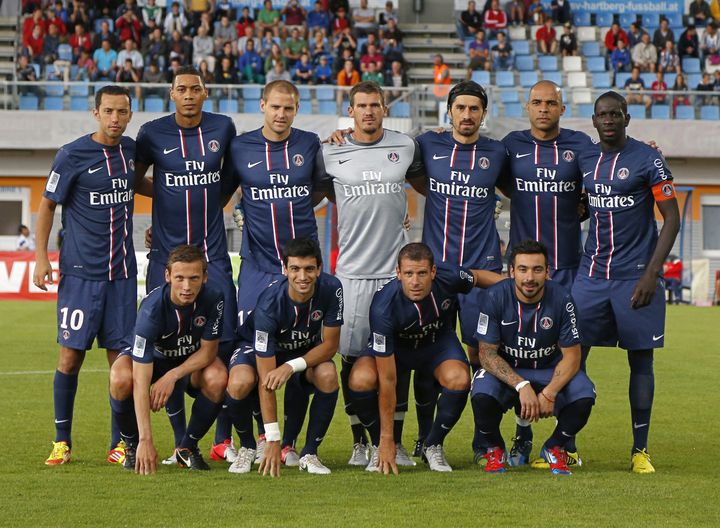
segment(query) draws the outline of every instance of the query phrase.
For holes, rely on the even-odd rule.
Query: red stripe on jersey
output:
[[[413,304],[418,312],[419,324],[421,328],[423,326],[423,322],[421,310],[417,303],[413,303]]]
[[[266,142],[265,156],[266,158],[266,169],[271,171],[272,167],[270,152],[270,145]]]
[[[295,314],[295,319],[293,324],[293,328],[297,327],[299,318],[299,311],[297,307],[298,306],[293,306],[293,307]]]
[[[553,233],[554,239],[553,243],[554,247],[553,248],[554,260],[553,264],[555,269],[557,269],[558,255],[558,230],[557,232],[558,224],[557,217],[558,197],[553,195]]]
[[[470,170],[474,170],[475,164],[476,146],[477,145],[474,145],[471,157]]]
[[[285,169],[286,168],[287,169],[291,168],[289,166],[289,156],[288,147],[289,141],[286,141],[284,147]]]
[[[468,203],[465,199],[463,207],[463,212],[461,228],[461,234],[459,252],[459,265],[462,266],[464,258],[464,249],[465,235],[467,215]]]
[[[593,179],[597,181],[599,174],[599,168],[603,157],[603,153],[601,152],[598,159],[594,172]]]
[[[276,251],[277,256],[282,265],[282,258],[281,253],[279,247],[280,247],[278,235],[278,230],[275,203],[270,203],[271,213],[271,220],[273,232],[273,239]]]
[[[121,159],[122,160],[124,173],[127,174],[128,172],[127,165],[122,146],[122,144],[119,144],[119,151]]]
[[[518,300],[517,304],[518,312],[518,332],[519,334],[522,330],[523,321],[522,316],[522,306]]]
[[[443,246],[443,250],[442,261],[445,262],[447,257],[446,256],[446,252],[448,237],[449,221],[450,207],[450,203],[449,198],[446,198],[445,218],[444,222],[444,227],[443,234],[444,232]]]
[[[103,151],[109,176],[112,176],[112,171],[109,154],[105,148],[103,148]]]
[[[204,145],[204,141],[201,127],[199,125],[198,128],[198,136],[200,147],[200,151],[203,158],[206,154]]]
[[[183,133],[181,129],[178,130],[180,138],[181,154],[183,158],[186,158],[186,148],[185,141]]]
[[[439,318],[440,315],[439,310],[433,293],[431,290],[430,294],[431,300],[437,317]]]
[[[291,233],[293,240],[295,237],[294,216],[293,210],[293,206],[292,201],[288,202],[289,214]]]
[[[111,280],[113,279],[113,268],[112,264],[114,247],[113,246],[113,241],[114,219],[114,211],[112,207],[109,209],[110,215],[110,233],[109,263],[108,261],[109,268],[108,273],[109,271],[108,279]]]
[[[313,300],[311,297],[309,304],[307,313],[307,317],[306,324],[309,328],[310,325],[310,322],[312,310],[312,304]]]
[[[554,152],[554,164],[557,165],[558,165],[559,161],[559,156],[557,144],[557,140],[553,142]]]
[[[607,213],[609,217],[610,237],[610,250],[607,262],[605,278],[608,280],[610,279],[610,267],[614,250],[614,227],[613,214],[611,211]]]
[[[536,334],[537,332],[537,319],[541,304],[542,303],[538,303],[536,307],[535,311],[533,315],[533,330]]]
[[[209,260],[207,253],[207,245],[208,223],[208,218],[207,195],[207,187],[203,191],[203,227],[204,231],[203,236],[203,251],[208,262]]]
[[[455,161],[456,159],[457,145],[454,145],[453,148],[450,159],[450,167],[453,168],[454,168]]]
[[[535,146],[534,149],[534,161],[535,165],[539,164],[540,160],[540,158],[539,145],[535,142],[534,141]]]
[[[595,215],[596,232],[595,230],[596,244],[596,248],[595,252],[591,258],[591,263],[589,271],[589,276],[592,277],[594,272],[594,268],[596,263],[596,259],[599,254],[599,225],[598,212],[595,212],[594,217]]]
[[[615,156],[612,163],[610,171],[610,178],[611,182],[614,178],[615,169],[620,153],[618,152]]]
[[[128,234],[127,230],[128,212],[127,206],[124,206],[123,232],[122,248],[123,254],[123,260],[124,278],[126,279],[128,278],[128,274],[126,261],[127,257],[126,241]]]
[[[191,204],[190,191],[186,189],[186,227],[187,245],[191,245],[192,236],[191,221],[191,214],[190,210],[191,208]]]
[[[182,317],[180,311],[177,309],[175,309],[177,321],[178,323],[178,327],[176,335],[177,336],[179,337],[182,327]]]

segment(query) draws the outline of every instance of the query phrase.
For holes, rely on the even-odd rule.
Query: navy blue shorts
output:
[[[280,280],[285,276],[281,273],[270,273],[260,270],[251,259],[243,259],[238,278],[237,307],[237,323],[238,327],[243,325],[249,314],[255,308],[259,294],[274,281]]]
[[[228,368],[229,372],[234,367],[240,365],[246,365],[252,367],[257,373],[256,353],[252,343],[243,341],[239,342],[230,360]],[[290,379],[297,378],[297,382],[303,387],[307,389],[314,386],[306,379],[305,371],[294,374]],[[282,355],[276,356],[278,366],[293,358],[300,357],[304,355],[307,351],[303,351],[299,353],[290,355]]]
[[[478,347],[478,342],[474,335],[476,331],[481,307],[488,303],[486,291],[479,288],[473,288],[470,293],[458,295],[459,317],[462,340],[464,344],[474,347]]]
[[[578,311],[578,324],[584,346],[600,346],[619,347],[626,350],[636,350],[660,348],[664,346],[665,304],[665,291],[662,279],[658,279],[655,294],[649,306],[633,310],[630,299],[638,280],[608,280],[588,277],[582,274],[577,277],[572,290],[572,295]]]
[[[395,349],[394,354],[397,370],[418,370],[427,371],[431,373],[443,362],[449,360],[457,360],[469,365],[465,352],[456,335],[448,333],[440,336],[435,343],[416,349]],[[374,352],[371,347],[367,347],[361,355],[375,357]]]
[[[57,308],[58,342],[61,346],[78,350],[89,350],[97,337],[99,347],[111,350],[121,350],[132,346],[133,336],[137,310],[137,282],[135,277],[121,280],[105,281],[86,280],[75,276],[62,275],[59,282]]]
[[[214,289],[223,293],[224,300],[223,321],[223,330],[221,338],[221,342],[231,341],[235,339],[237,323],[236,292],[233,280],[231,262],[229,258],[216,260],[208,262],[208,285]],[[148,292],[165,283],[165,274],[166,264],[151,259],[148,264],[146,283],[146,291]]]
[[[471,397],[477,394],[483,394],[491,397],[499,402],[504,411],[513,407],[519,400],[519,395],[514,388],[499,380],[482,368],[473,377],[471,387]],[[581,370],[575,375],[557,395],[554,410],[555,416],[567,405],[581,399],[590,398],[595,399],[596,397],[594,385],[585,372]],[[515,369],[516,373],[524,379],[530,381],[535,392],[539,393],[551,380],[555,371],[553,367],[544,369]]]
[[[552,272],[551,276],[551,280],[561,283],[569,292],[571,290],[575,280],[577,273],[577,268],[571,268],[567,269],[559,269]]]

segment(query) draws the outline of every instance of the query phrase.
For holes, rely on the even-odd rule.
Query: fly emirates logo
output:
[[[635,206],[635,198],[631,195],[612,195],[612,186],[598,183],[594,185],[592,193],[588,193],[589,204],[593,207],[603,209],[616,209],[629,208]]]
[[[471,175],[462,171],[452,170],[450,173],[450,182],[442,182],[430,177],[429,180],[430,191],[449,196],[455,196],[465,198],[473,198],[480,199],[487,198],[489,194],[489,188],[469,185]]]
[[[269,185],[265,187],[261,187],[249,186],[249,193],[250,200],[259,201],[267,201],[285,199],[301,198],[310,196],[310,187],[307,185],[289,185],[290,175],[279,173],[269,173]]]
[[[89,197],[90,205],[95,206],[110,206],[132,202],[134,193],[133,189],[128,189],[128,179],[111,179],[112,191],[108,192],[97,192],[93,191],[89,192]]]
[[[347,184],[341,184],[344,195],[348,198],[352,197],[367,196],[385,194],[396,194],[404,191],[402,182],[382,182],[382,172],[379,170],[364,170],[362,173],[362,182],[353,185]]]
[[[540,167],[535,167],[536,179],[530,179],[516,178],[516,188],[519,192],[542,193],[552,193],[554,194],[568,192],[575,192],[577,185],[577,181],[565,181],[557,179],[557,170]]]
[[[187,160],[185,163],[185,169],[186,173],[182,174],[177,174],[170,172],[164,172],[166,187],[185,187],[206,186],[220,183],[220,171],[213,171],[205,172],[204,166],[206,162]]]

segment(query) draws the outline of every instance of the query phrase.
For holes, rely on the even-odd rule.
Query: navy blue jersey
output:
[[[603,152],[598,144],[582,152],[579,161],[589,199],[590,227],[579,272],[597,278],[626,280],[640,277],[644,272],[656,246],[658,235],[654,211],[655,202],[675,197],[671,174],[663,157],[658,151],[639,141],[629,138],[626,144],[620,151]]]
[[[317,241],[317,227],[312,204],[313,185],[319,184],[324,172],[320,142],[316,134],[292,128],[287,140],[280,142],[269,141],[263,135],[261,129],[245,133],[232,140],[223,176],[226,193],[233,192],[240,184],[242,191],[242,205],[246,214],[240,255],[244,258],[252,258],[262,271],[270,273],[282,272],[281,248],[292,238],[310,238]]]
[[[300,357],[321,342],[322,327],[337,327],[343,325],[343,292],[340,280],[326,273],[321,273],[315,286],[315,291],[311,299],[303,303],[295,303],[289,295],[287,278],[274,282],[260,294],[257,304],[245,323],[239,330],[240,339],[253,343],[256,354],[261,357],[272,357],[280,354],[286,357]]]
[[[437,266],[437,271],[430,294],[422,300],[415,302],[405,297],[400,280],[393,279],[374,295],[370,308],[370,340],[369,344],[375,356],[390,356],[397,350],[414,350],[436,342],[440,336],[449,333],[454,335],[457,305],[457,295],[469,293],[473,289],[474,280],[470,270],[441,264]]]
[[[134,169],[135,141],[123,135],[118,146],[107,146],[94,141],[89,134],[61,147],[56,156],[46,184],[44,196],[54,202],[62,205],[62,221],[64,237],[60,252],[60,275],[72,275],[89,280],[114,280],[135,277],[137,273],[134,248],[132,240],[135,173]]]
[[[498,141],[483,137],[473,144],[465,145],[454,141],[451,132],[440,133],[429,132],[416,137],[421,149],[427,180],[427,189],[422,240],[428,245],[439,262],[499,272],[502,268],[499,239],[494,219],[495,201],[495,185],[505,169],[507,156],[504,146]]]
[[[558,269],[577,269],[581,257],[580,226],[577,209],[582,188],[582,174],[578,165],[578,156],[583,150],[591,147],[593,142],[585,133],[561,128],[558,138],[548,141],[535,140],[529,130],[512,132],[504,138],[503,142],[509,153],[510,169],[508,176],[511,180],[512,198],[509,249],[526,239],[541,241],[548,249],[548,263],[551,271]]]
[[[176,306],[170,299],[170,285],[166,284],[151,291],[143,300],[138,311],[132,355],[134,362],[149,363],[156,359],[171,359],[184,358],[198,351],[201,345],[201,340],[218,340],[222,334],[222,327],[224,303],[222,294],[204,285],[194,303],[187,306]]]
[[[536,369],[547,368],[557,363],[563,357],[559,347],[569,347],[580,343],[580,335],[577,325],[575,304],[569,291],[557,282],[546,280],[542,299],[538,303],[527,304],[518,300],[516,293],[514,279],[507,279],[488,289],[489,302],[485,304],[479,318],[475,336],[479,341],[499,346],[499,354],[514,368],[525,368]]]
[[[200,125],[193,128],[182,128],[176,122],[174,114],[146,123],[141,128],[137,137],[137,161],[146,165],[153,165],[152,242],[149,258],[165,263],[171,250],[184,243],[202,248],[208,261],[227,258],[227,246],[221,199],[221,167],[225,154],[236,131],[233,121],[225,116],[203,112]]]

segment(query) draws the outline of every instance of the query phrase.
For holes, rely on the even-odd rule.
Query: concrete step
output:
[[[408,75],[411,84],[414,83],[432,83],[433,75],[432,69],[424,68],[412,68],[408,71]],[[450,75],[454,83],[464,79],[467,71],[465,68],[450,68]]]
[[[423,52],[407,52],[403,54],[407,62],[412,64],[425,63],[432,63],[435,55],[435,53]],[[468,58],[464,53],[448,52],[438,49],[435,52],[441,52],[446,63],[456,62],[454,63],[463,62],[467,62]]]
[[[440,49],[461,48],[461,46],[458,46],[459,40],[455,37],[416,37],[412,38],[407,38],[403,40],[403,45],[406,50],[411,48],[415,49],[420,48]]]
[[[0,18],[0,27],[5,26],[10,26],[15,27],[17,23],[17,21],[16,17],[12,17],[4,16]]]
[[[8,45],[0,45],[0,57],[7,57],[14,58],[14,46]]]
[[[450,32],[455,32],[455,25],[450,23],[422,23],[418,24],[403,24],[402,29],[404,33],[437,32],[435,33]]]

